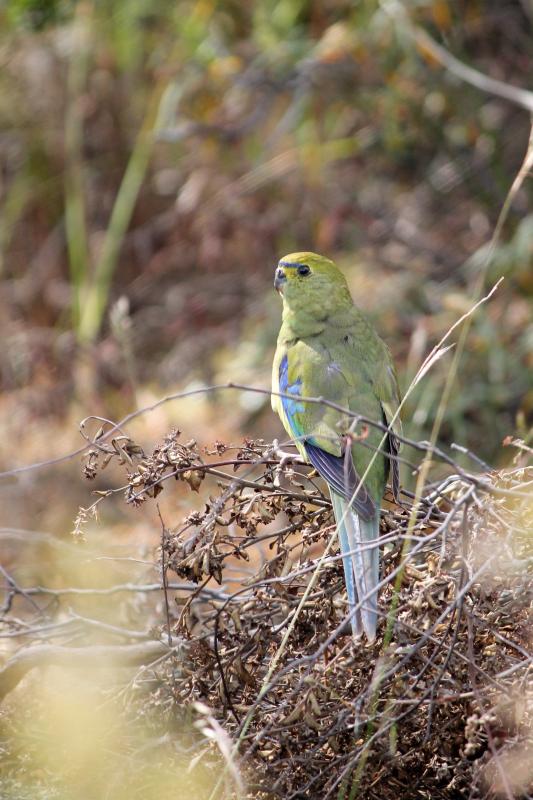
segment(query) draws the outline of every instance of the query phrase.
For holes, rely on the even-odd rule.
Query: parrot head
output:
[[[275,272],[274,287],[281,294],[285,307],[293,312],[317,310],[328,312],[330,308],[337,308],[353,304],[344,275],[331,259],[311,252],[297,252],[284,256],[279,262]]]

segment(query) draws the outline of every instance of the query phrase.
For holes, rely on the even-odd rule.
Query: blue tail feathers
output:
[[[377,625],[377,587],[379,580],[379,509],[370,520],[365,520],[358,515],[339,494],[330,489],[335,519],[337,524],[341,554],[342,555],[352,629],[355,638],[359,638],[364,630],[369,642],[375,638]]]

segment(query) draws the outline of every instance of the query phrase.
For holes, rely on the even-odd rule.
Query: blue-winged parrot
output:
[[[289,397],[272,394],[272,405],[305,461],[312,465],[328,484],[340,542],[353,634],[359,638],[363,631],[369,640],[375,639],[377,623],[377,586],[379,582],[379,532],[380,510],[388,476],[391,471],[394,495],[398,495],[399,485],[397,456],[401,429],[397,412],[400,401],[398,384],[389,349],[352,299],[344,275],[332,261],[315,253],[300,252],[290,254],[281,259],[276,269],[274,285],[283,298],[283,316],[273,366],[272,392],[293,395]],[[302,401],[304,397],[324,398],[351,412],[390,427],[389,434],[369,424],[364,438],[360,437],[361,427],[350,437],[349,430],[354,418],[326,405]]]

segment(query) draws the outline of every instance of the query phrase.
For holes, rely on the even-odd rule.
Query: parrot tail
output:
[[[342,555],[353,636],[358,639],[364,631],[369,641],[373,641],[376,635],[377,619],[377,586],[379,582],[379,508],[370,520],[365,520],[349,507],[346,501],[333,490],[330,490],[335,519],[337,524],[341,555]],[[360,601],[361,607],[355,610]]]

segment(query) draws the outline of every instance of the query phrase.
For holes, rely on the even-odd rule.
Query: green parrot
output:
[[[272,392],[291,396],[272,395],[272,405],[304,460],[314,467],[328,484],[340,542],[352,629],[355,639],[364,632],[370,642],[375,638],[377,622],[377,586],[379,582],[379,525],[381,504],[390,470],[394,495],[399,492],[398,454],[402,427],[397,412],[400,402],[399,389],[390,351],[361,311],[354,305],[344,275],[331,260],[311,252],[291,253],[280,260],[275,273],[274,285],[283,298],[283,316],[273,365]],[[390,427],[384,445],[378,451],[384,431],[369,425],[365,436],[350,433],[353,417],[322,404],[304,402],[305,397],[323,398],[364,417]]]

